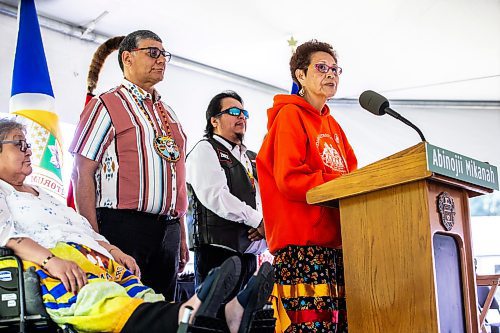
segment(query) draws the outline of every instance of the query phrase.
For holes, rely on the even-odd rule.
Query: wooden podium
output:
[[[424,333],[441,332],[479,332],[475,276],[473,262],[468,198],[490,192],[498,183],[496,168],[471,159],[425,143],[421,143],[412,147],[313,189],[307,193],[308,203],[340,208],[345,271],[345,279],[349,332],[420,332]],[[478,170],[487,171],[493,186],[483,182],[479,185],[457,179],[442,174],[459,175],[460,171],[467,173]],[[450,167],[439,174],[433,170],[432,162],[439,166]]]

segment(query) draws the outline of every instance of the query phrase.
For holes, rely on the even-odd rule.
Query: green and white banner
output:
[[[496,166],[483,162],[474,159],[427,143],[426,144],[427,166],[429,171],[442,175],[494,190],[499,190],[498,170]]]

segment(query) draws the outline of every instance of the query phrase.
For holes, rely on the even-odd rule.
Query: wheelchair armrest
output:
[[[0,257],[6,256],[10,256],[14,255],[14,251],[12,249],[5,247],[0,247]]]
[[[17,269],[19,277],[18,281],[20,300],[20,311],[22,315],[39,315],[45,318],[50,318],[43,304],[42,297],[42,293],[40,287],[39,278],[33,267],[29,267],[25,272],[23,269],[23,265],[21,259],[14,254],[14,251],[9,248],[4,247],[0,247],[0,258],[5,257],[10,257],[16,260],[18,264]]]

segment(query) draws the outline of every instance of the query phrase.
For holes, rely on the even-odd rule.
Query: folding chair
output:
[[[478,305],[480,312],[480,328],[482,333],[486,333],[486,325],[490,326],[492,333],[496,333],[500,332],[500,307],[495,297],[495,293],[500,282],[500,275],[476,275]]]

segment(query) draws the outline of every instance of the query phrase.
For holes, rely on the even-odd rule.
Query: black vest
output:
[[[191,185],[188,182],[189,212],[188,225],[191,249],[203,245],[212,244],[223,245],[243,254],[249,246],[251,242],[248,238],[248,230],[251,228],[245,224],[227,220],[217,215],[202,205],[198,199]],[[223,144],[212,138],[203,140],[211,144],[217,155],[219,162],[225,173],[228,186],[231,194],[243,201],[248,205],[255,209],[256,207],[256,191],[252,184],[244,166],[231,153]],[[247,150],[246,154],[251,162],[253,175],[257,179],[255,163],[256,153]],[[203,172],[203,166],[199,166],[199,172]]]

